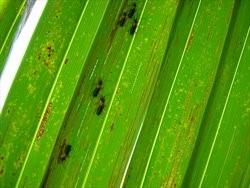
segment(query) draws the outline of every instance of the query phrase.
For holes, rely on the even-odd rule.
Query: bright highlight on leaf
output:
[[[24,55],[27,47],[34,31],[38,21],[47,2],[46,0],[43,1],[36,1],[27,20],[20,33],[21,34],[17,33],[18,34],[17,38],[14,42],[14,43],[10,52],[3,70],[0,77],[0,89],[1,93],[0,102],[0,114],[1,112],[8,94],[10,88],[14,79],[21,62]]]

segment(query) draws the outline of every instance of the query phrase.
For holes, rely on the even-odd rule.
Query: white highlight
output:
[[[172,84],[170,90],[165,106],[162,114],[163,114],[160,120],[156,135],[154,140],[153,143],[150,153],[145,169],[142,180],[140,186],[140,188],[143,187],[144,182],[146,177],[146,174],[148,170],[151,158],[152,158],[153,153],[156,143],[157,140],[160,132],[160,130],[162,126],[163,120],[166,114],[166,112],[170,99],[170,98],[172,95],[173,89],[175,85],[177,78],[178,75],[182,64],[183,60],[188,44],[189,38],[190,40],[191,35],[194,25],[197,16],[200,8],[201,2],[203,0],[200,0],[194,17],[187,39],[185,45],[177,70]]]
[[[86,114],[90,105],[90,100],[89,102],[86,109],[81,122],[81,126],[79,128],[77,133],[77,137],[79,137],[79,135],[81,128],[84,124],[83,122],[85,119]],[[81,104],[81,103],[80,102],[80,104]],[[78,111],[78,110],[77,109],[77,111]]]
[[[88,155],[89,149],[88,147],[87,153],[88,154],[86,154],[81,166],[79,174],[80,174],[83,168],[83,166],[85,162]],[[75,186],[75,188],[76,188],[80,177],[79,175],[76,183]]]
[[[140,64],[140,65],[135,78],[134,81],[132,88],[130,92],[132,95],[135,85],[135,84],[137,80],[142,64],[142,60]]]
[[[91,74],[90,79],[91,79],[93,75],[99,60],[97,59],[96,63]]]
[[[224,106],[219,122],[214,139],[210,150],[208,158],[206,162],[205,168],[203,172],[201,180],[198,187],[201,188],[206,174],[207,170],[212,154],[214,150],[215,144],[217,140],[218,136],[224,116],[226,110],[230,95],[231,95],[231,91],[235,82],[236,74],[237,76],[239,66],[241,62],[241,60],[245,47],[250,31],[250,27],[249,25],[248,29],[242,49],[237,65],[235,70],[234,74],[229,90]]]
[[[115,95],[117,91],[119,85],[121,81],[122,76],[128,60],[129,56],[131,50],[135,39],[136,33],[136,31],[131,41],[126,57],[118,79],[117,82],[116,86],[111,99],[109,107],[108,107],[104,121],[99,134],[97,140],[92,156],[88,166],[87,170],[82,186],[82,188],[86,187],[86,183],[92,166],[100,141],[102,135],[105,127],[110,110],[115,97]],[[141,15],[143,15],[145,8],[148,2],[148,0],[146,0],[146,1],[143,8]],[[137,28],[140,24],[140,18],[138,24]]]
[[[0,113],[1,113],[5,102],[12,84],[18,69],[20,65],[29,43],[33,33],[39,20],[47,2],[47,0],[40,1],[38,0],[34,4],[31,12],[19,36],[16,40],[8,57],[6,64],[0,77]]]
[[[126,176],[128,172],[128,169],[132,159],[134,152],[135,149],[137,145],[138,140],[140,136],[141,132],[144,122],[144,120],[143,120],[140,126],[140,129],[139,130],[134,144],[130,155],[125,169],[122,179],[120,186],[120,188],[126,187],[124,185]]]

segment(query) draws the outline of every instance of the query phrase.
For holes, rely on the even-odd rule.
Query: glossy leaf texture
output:
[[[3,68],[6,61],[11,48],[11,45],[13,42],[15,34],[17,34],[18,25],[20,21],[24,11],[24,8],[26,4],[26,0],[10,1],[12,0],[3,0],[1,1],[0,2],[0,75],[2,72]],[[29,8],[28,5],[27,8]]]
[[[33,187],[208,187],[248,187],[250,182],[249,168],[250,114],[249,110],[250,48],[249,36],[250,28],[250,2],[246,0],[222,0],[218,1],[202,0],[181,1],[171,0],[162,1],[144,0],[133,1],[129,0],[75,0],[74,2],[62,0],[48,2],[23,59],[0,117],[0,186]]]

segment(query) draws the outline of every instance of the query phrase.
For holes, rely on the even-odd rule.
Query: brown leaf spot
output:
[[[188,51],[190,47],[193,40],[194,34],[194,32],[193,29],[189,39],[187,47],[187,50],[185,51]]]
[[[2,176],[4,172],[4,168],[3,167],[0,171],[0,176]]]

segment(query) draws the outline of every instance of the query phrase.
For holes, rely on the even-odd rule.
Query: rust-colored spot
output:
[[[49,62],[45,60],[44,61],[44,65],[47,67],[49,67]]]
[[[4,172],[4,168],[3,167],[0,171],[0,176],[2,176]]]
[[[54,50],[52,47],[53,46],[48,46],[47,49],[47,55],[50,59],[51,54],[55,51]]]
[[[37,137],[38,142],[41,138],[44,132],[46,122],[47,122],[50,111],[51,111],[52,103],[49,103],[46,110],[45,114],[42,120],[41,125],[39,128],[37,136]]]
[[[211,39],[210,38],[213,26],[213,24],[215,17],[213,17],[210,25],[209,26],[207,37],[207,40]]]
[[[114,124],[113,122],[112,125],[110,127],[110,132],[113,130]]]
[[[187,47],[187,50],[185,51],[188,51],[190,47],[193,40],[194,35],[194,31],[193,29],[189,39]]]
[[[107,53],[109,51],[115,35],[116,34],[117,26],[111,31],[111,33],[109,37],[109,42],[107,48]]]
[[[52,49],[51,45],[50,47],[49,45],[47,48],[48,51],[51,51]]]
[[[37,59],[38,58],[39,61],[41,58],[41,51],[38,55]]]
[[[221,7],[222,3],[222,0],[219,0],[219,5],[218,3],[219,7]]]
[[[0,160],[3,160],[5,158],[2,156],[1,155]]]

